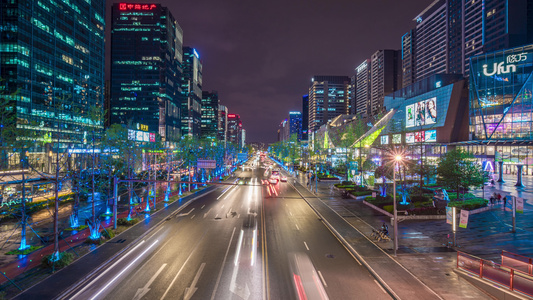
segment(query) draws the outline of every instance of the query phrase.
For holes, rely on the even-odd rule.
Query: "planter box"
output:
[[[431,220],[446,219],[446,215],[407,215],[399,214],[398,217],[399,220]],[[377,211],[393,219],[394,215],[372,204],[368,202],[363,200],[363,203],[368,206]]]

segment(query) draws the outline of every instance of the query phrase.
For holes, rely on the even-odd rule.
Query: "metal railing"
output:
[[[489,280],[504,286],[508,288],[509,290],[521,293],[530,297],[533,297],[533,276],[532,276],[526,272],[486,260],[458,251],[457,254],[457,268],[479,276],[479,278]]]
[[[533,259],[531,258],[516,254],[508,251],[502,250],[501,259],[501,265],[510,268],[521,271],[530,275],[533,275]]]

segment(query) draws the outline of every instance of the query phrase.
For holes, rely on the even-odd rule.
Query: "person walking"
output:
[[[503,198],[503,210],[505,210],[506,206],[507,198],[505,195]]]

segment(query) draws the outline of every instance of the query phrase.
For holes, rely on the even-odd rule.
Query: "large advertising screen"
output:
[[[429,99],[417,102],[417,103],[406,106],[406,127],[420,126],[427,125],[435,124],[437,116],[436,103],[436,97],[434,97]]]
[[[435,142],[437,141],[436,136],[437,135],[436,130],[429,130],[425,132],[425,141],[428,142]]]
[[[381,143],[382,145],[386,145],[389,144],[389,136],[387,135],[383,135],[385,136],[381,136]]]
[[[406,143],[414,143],[415,141],[415,133],[413,132],[408,132],[410,133],[406,133]]]
[[[392,143],[395,144],[401,144],[401,134],[393,134],[392,137]]]
[[[423,131],[418,131],[420,132],[415,132],[415,142],[424,142],[425,140],[425,132]]]

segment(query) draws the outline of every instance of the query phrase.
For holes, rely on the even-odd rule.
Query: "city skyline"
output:
[[[307,91],[311,77],[316,74],[349,76],[361,61],[379,49],[401,49],[401,36],[417,24],[412,19],[432,1],[410,1],[409,6],[393,1],[384,3],[342,1],[332,4],[315,1],[288,4],[274,1],[266,3],[242,3],[235,1],[214,2],[193,2],[153,1],[169,8],[184,32],[183,45],[197,49],[201,57],[203,66],[203,90],[218,90],[221,102],[227,106],[230,112],[240,114],[247,131],[247,140],[251,142],[274,142],[276,138],[276,129],[287,111],[301,111],[301,98]],[[106,19],[109,20],[111,4],[123,1],[108,1]],[[149,3],[146,1],[125,1],[129,3]],[[390,22],[376,22],[377,17]],[[308,51],[308,45],[313,45],[314,51]],[[389,26],[392,21],[396,26]]]

